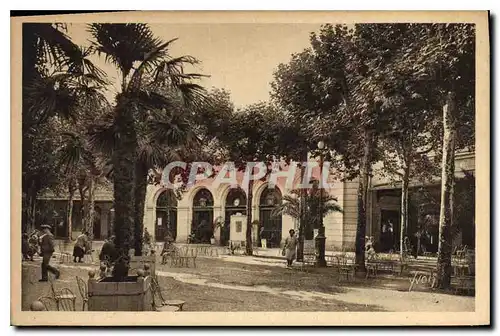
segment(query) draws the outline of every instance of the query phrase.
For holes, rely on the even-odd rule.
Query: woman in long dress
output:
[[[287,261],[287,267],[291,267],[294,259],[296,258],[296,251],[298,243],[298,239],[295,235],[295,232],[292,228],[289,232],[290,236],[286,238],[283,251]]]
[[[77,263],[77,258],[79,263],[83,262],[82,260],[84,256],[87,251],[88,243],[89,245],[88,232],[86,231],[82,233],[82,234],[78,236],[74,247],[73,254],[73,262]]]

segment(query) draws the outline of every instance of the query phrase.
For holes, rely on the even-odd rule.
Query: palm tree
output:
[[[67,211],[68,233],[70,240],[72,231],[71,220],[74,194],[78,188],[83,209],[83,220],[85,229],[92,237],[93,233],[93,224],[95,212],[95,193],[97,186],[101,183],[109,176],[111,169],[109,160],[103,154],[98,152],[91,146],[85,133],[78,133],[74,130],[70,130],[62,133],[63,142],[59,150],[60,166],[63,168],[68,180],[67,183],[69,195]],[[85,198],[88,192],[88,199]]]
[[[185,159],[191,148],[200,145],[198,140],[193,130],[193,125],[188,121],[187,111],[179,106],[168,111],[164,109],[153,113],[148,113],[147,118],[138,124],[138,150],[135,171],[136,180],[135,191],[135,209],[134,216],[135,226],[134,247],[136,255],[140,255],[142,251],[142,238],[144,214],[144,207],[148,181],[148,174],[151,169],[156,170],[161,169],[172,161]]]
[[[24,23],[23,28],[23,37],[22,78],[23,82],[22,127],[23,132],[22,153],[22,166],[23,174],[22,187],[25,216],[23,216],[23,226],[33,225],[34,217],[34,203],[38,193],[48,182],[39,180],[40,172],[32,163],[37,154],[37,142],[41,138],[40,128],[49,125],[54,117],[72,118],[82,110],[86,108],[93,109],[104,100],[100,90],[105,83],[102,79],[103,73],[88,60],[91,50],[87,48],[83,48],[76,46],[65,33],[66,27],[62,24],[36,23]]]
[[[323,193],[322,195],[317,181],[313,181],[311,189],[294,189],[288,195],[284,195],[282,204],[277,205],[273,210],[272,215],[276,216],[283,215],[288,215],[301,223],[299,230],[301,234],[314,228],[319,228],[320,218],[319,207],[322,203],[322,213],[324,217],[331,213],[338,212],[343,212],[342,208],[337,204],[338,200],[336,197]],[[305,204],[303,210],[301,204]],[[301,216],[303,216],[303,220],[301,220]],[[301,196],[303,200],[301,203]]]
[[[160,93],[158,89],[166,88],[178,93],[185,103],[196,103],[197,99],[203,95],[203,87],[190,82],[202,75],[183,72],[185,64],[196,64],[197,60],[189,56],[171,58],[168,53],[169,47],[174,40],[165,42],[155,36],[147,24],[107,24],[95,23],[88,26],[88,30],[94,39],[92,47],[109,62],[118,68],[121,78],[121,90],[116,97],[112,116],[108,121],[108,130],[113,128],[112,153],[114,192],[115,226],[116,245],[121,255],[127,256],[130,246],[130,230],[135,227],[134,218],[136,186],[143,179],[136,173],[144,174],[144,182],[147,178],[147,170],[144,172],[138,169],[140,133],[137,128],[147,112],[163,111],[172,107],[172,98]],[[142,241],[142,230],[136,233],[136,245]],[[139,247],[135,255],[141,252]],[[101,126],[101,131],[107,128]]]

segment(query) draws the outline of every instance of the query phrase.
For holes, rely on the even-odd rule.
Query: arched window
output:
[[[164,241],[169,235],[175,242],[177,231],[177,199],[174,193],[171,189],[167,189],[160,194],[157,200],[156,205],[156,214],[155,233],[155,237],[156,241]]]
[[[214,202],[213,197],[211,193],[208,189],[200,189],[196,194],[193,200],[193,207],[200,208],[213,207]]]
[[[203,188],[196,193],[193,199],[193,214],[191,226],[191,234],[192,238],[189,242],[196,243],[209,243],[213,235],[213,210],[214,200],[211,192],[207,189]]]
[[[282,231],[282,216],[272,216],[272,212],[276,205],[281,204],[282,198],[281,192],[276,188],[265,188],[261,195],[259,204],[260,224],[262,229],[259,232],[259,239],[267,239],[269,247],[278,247],[281,241]]]

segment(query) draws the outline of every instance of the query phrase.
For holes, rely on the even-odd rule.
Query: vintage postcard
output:
[[[465,12],[198,12],[131,12],[11,18],[12,144],[11,323],[15,325],[178,325],[341,326],[368,325],[488,325],[490,321],[490,137],[490,79],[489,12]]]

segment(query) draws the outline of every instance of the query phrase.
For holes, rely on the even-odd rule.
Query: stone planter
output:
[[[142,269],[146,271],[146,275],[155,275],[156,254],[152,254],[154,255],[144,256],[132,256],[130,260],[130,269],[133,271],[129,271],[129,273],[136,274],[136,270]]]
[[[94,278],[96,272],[90,271],[88,283],[88,311],[152,311],[152,295],[150,286],[151,280],[151,276],[144,276],[144,271],[138,271],[139,275],[127,277],[126,281],[120,282],[114,282],[113,278],[109,277],[98,280]]]

